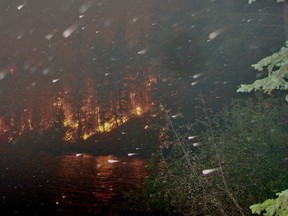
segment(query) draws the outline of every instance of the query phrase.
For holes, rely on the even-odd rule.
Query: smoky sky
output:
[[[248,5],[247,1],[226,0],[182,0],[178,1],[168,0],[85,0],[25,0],[2,0],[0,4],[0,41],[1,45],[0,54],[0,88],[2,93],[20,86],[24,89],[33,87],[38,79],[53,85],[53,80],[63,79],[67,76],[72,76],[77,81],[88,72],[97,76],[104,75],[112,72],[121,74],[125,68],[145,68],[149,66],[155,67],[162,76],[162,88],[167,97],[175,96],[177,100],[192,100],[189,95],[200,90],[212,93],[215,97],[224,92],[233,92],[240,83],[253,80],[256,76],[250,68],[251,64],[282,46],[285,40],[283,5],[270,2],[260,1],[253,5]],[[98,70],[94,69],[97,64]]]

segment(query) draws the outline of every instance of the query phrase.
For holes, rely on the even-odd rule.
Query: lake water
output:
[[[138,155],[130,155],[118,157],[111,155],[105,155],[95,156],[87,154],[81,155],[72,154],[55,155],[44,153],[38,153],[30,151],[8,150],[0,152],[0,175],[1,215],[118,215],[117,207],[124,201],[121,195],[124,192],[128,192],[132,189],[144,184],[144,180],[148,173],[146,168],[147,160],[142,158]]]

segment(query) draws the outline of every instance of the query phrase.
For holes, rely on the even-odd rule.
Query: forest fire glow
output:
[[[142,74],[141,79],[136,76],[129,76],[124,80],[127,82],[122,84],[122,88],[111,89],[111,85],[103,79],[101,88],[98,88],[92,78],[88,77],[83,80],[80,89],[75,89],[75,85],[62,77],[57,79],[61,79],[61,82],[57,82],[58,87],[55,93],[53,85],[49,85],[49,88],[42,91],[28,91],[30,97],[24,101],[24,108],[20,113],[18,108],[9,110],[5,116],[0,116],[0,142],[10,140],[16,136],[24,135],[29,131],[43,131],[53,129],[63,132],[63,140],[67,142],[73,142],[79,140],[86,140],[95,134],[109,132],[123,124],[133,117],[141,116],[150,109],[153,104],[151,96],[151,92],[157,82],[157,76],[150,75],[153,70],[149,67],[146,77]],[[33,107],[36,103],[38,107]],[[109,75],[106,79],[111,78]],[[40,100],[35,102],[36,99]],[[40,94],[35,96],[34,94]]]
[[[142,110],[140,106],[137,106],[136,109],[136,115],[140,116],[142,114]]]

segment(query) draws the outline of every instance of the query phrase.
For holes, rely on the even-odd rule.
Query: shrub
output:
[[[172,120],[166,112],[169,126],[166,130],[172,130],[174,134],[174,140],[166,143],[165,148],[160,149],[160,173],[152,179],[149,185],[150,189],[148,198],[151,208],[154,201],[158,207],[162,200],[171,214],[176,212],[185,215],[250,215],[249,205],[271,196],[271,191],[279,191],[287,187],[288,177],[286,170],[287,166],[286,156],[288,152],[287,147],[288,136],[287,131],[288,120],[287,103],[278,99],[264,99],[258,98],[254,99],[233,101],[231,106],[220,113],[217,117],[209,115],[203,103],[206,116],[205,123],[207,130],[200,135],[197,145],[187,138],[194,133],[189,126],[186,134],[181,135],[174,129]]]

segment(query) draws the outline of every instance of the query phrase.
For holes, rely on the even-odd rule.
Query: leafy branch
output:
[[[248,92],[257,91],[259,90],[264,92],[265,93],[269,94],[274,90],[288,90],[288,41],[287,41],[284,47],[283,47],[277,52],[261,60],[256,64],[251,65],[253,68],[258,71],[263,71],[265,67],[266,68],[268,72],[268,76],[262,79],[256,80],[254,83],[250,84],[241,84],[237,91],[238,92]],[[288,102],[288,94],[286,97],[286,101]]]
[[[264,212],[263,215],[266,216],[287,216],[288,214],[288,189],[276,194],[278,197],[274,199],[268,199],[266,200],[262,203],[252,205],[250,208],[253,214],[256,214],[261,215],[262,212]]]

